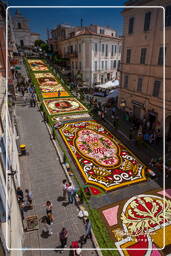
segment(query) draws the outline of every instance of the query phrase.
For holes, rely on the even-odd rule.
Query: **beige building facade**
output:
[[[166,79],[164,84],[164,56],[163,39],[164,35],[163,28],[163,18],[164,13],[162,7],[156,8],[147,7],[161,5],[161,1],[157,0],[153,1],[141,0],[143,1],[130,1],[126,2],[126,5],[131,5],[148,6],[145,8],[125,8],[122,14],[124,17],[124,33],[123,48],[121,64],[121,87],[119,101],[120,105],[125,107],[125,111],[132,112],[135,117],[142,120],[145,119],[150,122],[151,128],[163,128],[164,94],[164,85],[166,90],[165,99],[166,137],[167,138],[171,137],[171,85],[170,87],[171,79],[171,43],[170,45],[171,37],[171,1],[169,0],[165,2],[166,12],[166,27],[165,25],[166,33],[165,49],[166,57]]]
[[[116,36],[116,31],[110,28],[102,27],[96,25],[92,25],[87,27],[66,27],[60,25],[56,29],[52,31],[52,37],[51,44],[53,45],[53,49],[63,58],[68,58],[70,63],[71,74],[74,76],[81,75],[83,81],[88,85],[92,87],[96,84],[104,83],[105,82],[116,78],[118,74],[117,75],[118,68],[120,64],[122,42],[121,38]]]

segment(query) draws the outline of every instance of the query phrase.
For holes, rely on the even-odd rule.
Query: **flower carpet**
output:
[[[145,173],[145,166],[119,141],[105,128],[101,125],[95,121],[91,120],[92,121],[83,121],[77,122],[67,123],[58,128],[60,133],[62,137],[81,173],[84,179],[87,184],[91,184],[103,189],[104,191],[108,191],[124,186],[146,180]]]
[[[165,255],[165,251],[171,252],[171,189],[167,189],[169,190],[151,191],[147,192],[143,194],[133,196],[132,198],[110,205],[104,207],[99,209],[101,215],[110,233],[110,237],[114,242],[118,250],[121,255],[130,256],[143,256],[147,255],[152,256],[156,256]],[[165,193],[165,199],[163,196]],[[163,250],[164,246],[166,248]]]
[[[27,60],[32,71],[48,71],[48,68],[47,65],[44,63],[45,62],[39,59],[27,59]]]
[[[60,83],[55,77],[54,75],[48,72],[49,73],[35,73],[34,75],[38,84],[39,87],[42,93],[43,98],[60,97],[64,97],[69,96],[69,93],[64,89]],[[60,91],[60,96],[59,94]]]
[[[77,99],[73,98],[67,98],[63,99],[48,99],[43,101],[46,108],[49,114],[50,115],[54,115],[59,114],[57,115],[64,114],[70,114],[79,112],[83,113],[88,111]]]

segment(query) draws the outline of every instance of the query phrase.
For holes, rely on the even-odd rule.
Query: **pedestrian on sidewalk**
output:
[[[63,181],[63,200],[66,200],[67,188],[69,185],[68,183],[67,185],[67,181],[65,178]]]
[[[35,107],[36,105],[36,94],[34,92],[31,94],[32,102],[32,106]]]
[[[23,86],[21,88],[21,93],[24,98],[25,92],[25,90]]]
[[[101,111],[101,118],[103,122],[105,116],[104,111]]]
[[[70,181],[67,188],[68,202],[72,204],[74,199],[75,199],[75,189],[73,185],[71,183]]]
[[[92,226],[90,220],[88,219],[86,219],[85,230],[86,231],[85,234],[85,244],[88,238],[92,239],[90,238],[92,238],[91,229]]]
[[[31,209],[32,207],[32,192],[27,189],[25,189],[26,197],[26,206],[30,207]]]
[[[16,191],[17,198],[18,202],[23,202],[24,196],[24,195],[22,190],[19,186]]]
[[[53,204],[49,201],[47,201],[46,204],[42,205],[46,207],[46,213],[48,216],[49,212],[51,215],[52,213]]]
[[[47,231],[49,235],[52,235],[53,234],[51,225],[51,221],[49,217],[48,216],[44,216],[41,218],[41,222],[43,223],[43,230],[42,228],[43,233],[47,233]]]
[[[67,247],[68,232],[64,226],[59,234],[59,239],[61,244],[61,248]],[[63,251],[60,251],[61,254]]]
[[[26,93],[23,97],[24,103],[26,107],[27,104],[27,98]]]

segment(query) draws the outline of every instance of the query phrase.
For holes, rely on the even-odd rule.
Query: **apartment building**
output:
[[[165,23],[165,27],[163,28],[164,13],[162,8],[148,8],[148,6],[157,6],[161,5],[161,1],[157,0],[143,0],[137,1],[126,1],[125,6],[131,5],[129,8],[125,8],[122,14],[124,18],[124,33],[123,48],[121,64],[121,87],[119,99],[120,105],[124,106],[125,110],[131,113],[132,112],[135,117],[142,120],[145,119],[150,122],[151,128],[163,128],[163,109],[164,85],[166,90],[165,100],[166,136],[167,139],[171,139],[171,89],[170,85],[171,77],[171,47],[170,43],[171,39],[171,1],[169,0],[162,3],[165,7],[166,12]],[[164,52],[166,57],[166,66],[165,71],[166,79],[164,84]],[[163,44],[164,28],[166,32],[165,50]],[[143,6],[146,5],[146,8],[131,8],[133,5]]]
[[[51,31],[51,38],[48,42],[55,52],[63,58],[68,58],[71,71],[71,73],[75,78],[77,75],[81,76],[83,81],[88,85],[92,87],[96,84],[104,83],[105,82],[114,79],[118,76],[118,70],[120,63],[121,55],[122,39],[116,35],[116,31],[108,27],[101,27],[97,25],[92,25],[85,27],[74,27],[67,25],[59,25],[56,29]]]
[[[8,249],[17,248],[22,248],[23,228],[21,216],[19,207],[16,196],[16,187],[20,185],[20,169],[18,153],[16,141],[17,140],[17,136],[13,119],[13,115],[9,111],[7,107],[6,88],[6,79],[5,74],[6,68],[6,64],[4,60],[6,55],[5,36],[6,33],[5,28],[5,11],[6,5],[0,1],[0,34],[4,36],[1,37],[0,62],[0,255],[5,256],[23,256],[23,251],[10,250]],[[11,74],[9,68],[9,77]],[[8,128],[6,131],[6,126]]]

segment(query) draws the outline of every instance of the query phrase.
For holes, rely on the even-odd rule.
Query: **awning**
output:
[[[96,88],[110,89],[111,88],[119,87],[119,80],[114,80],[110,81],[104,84],[98,85],[96,85]]]

